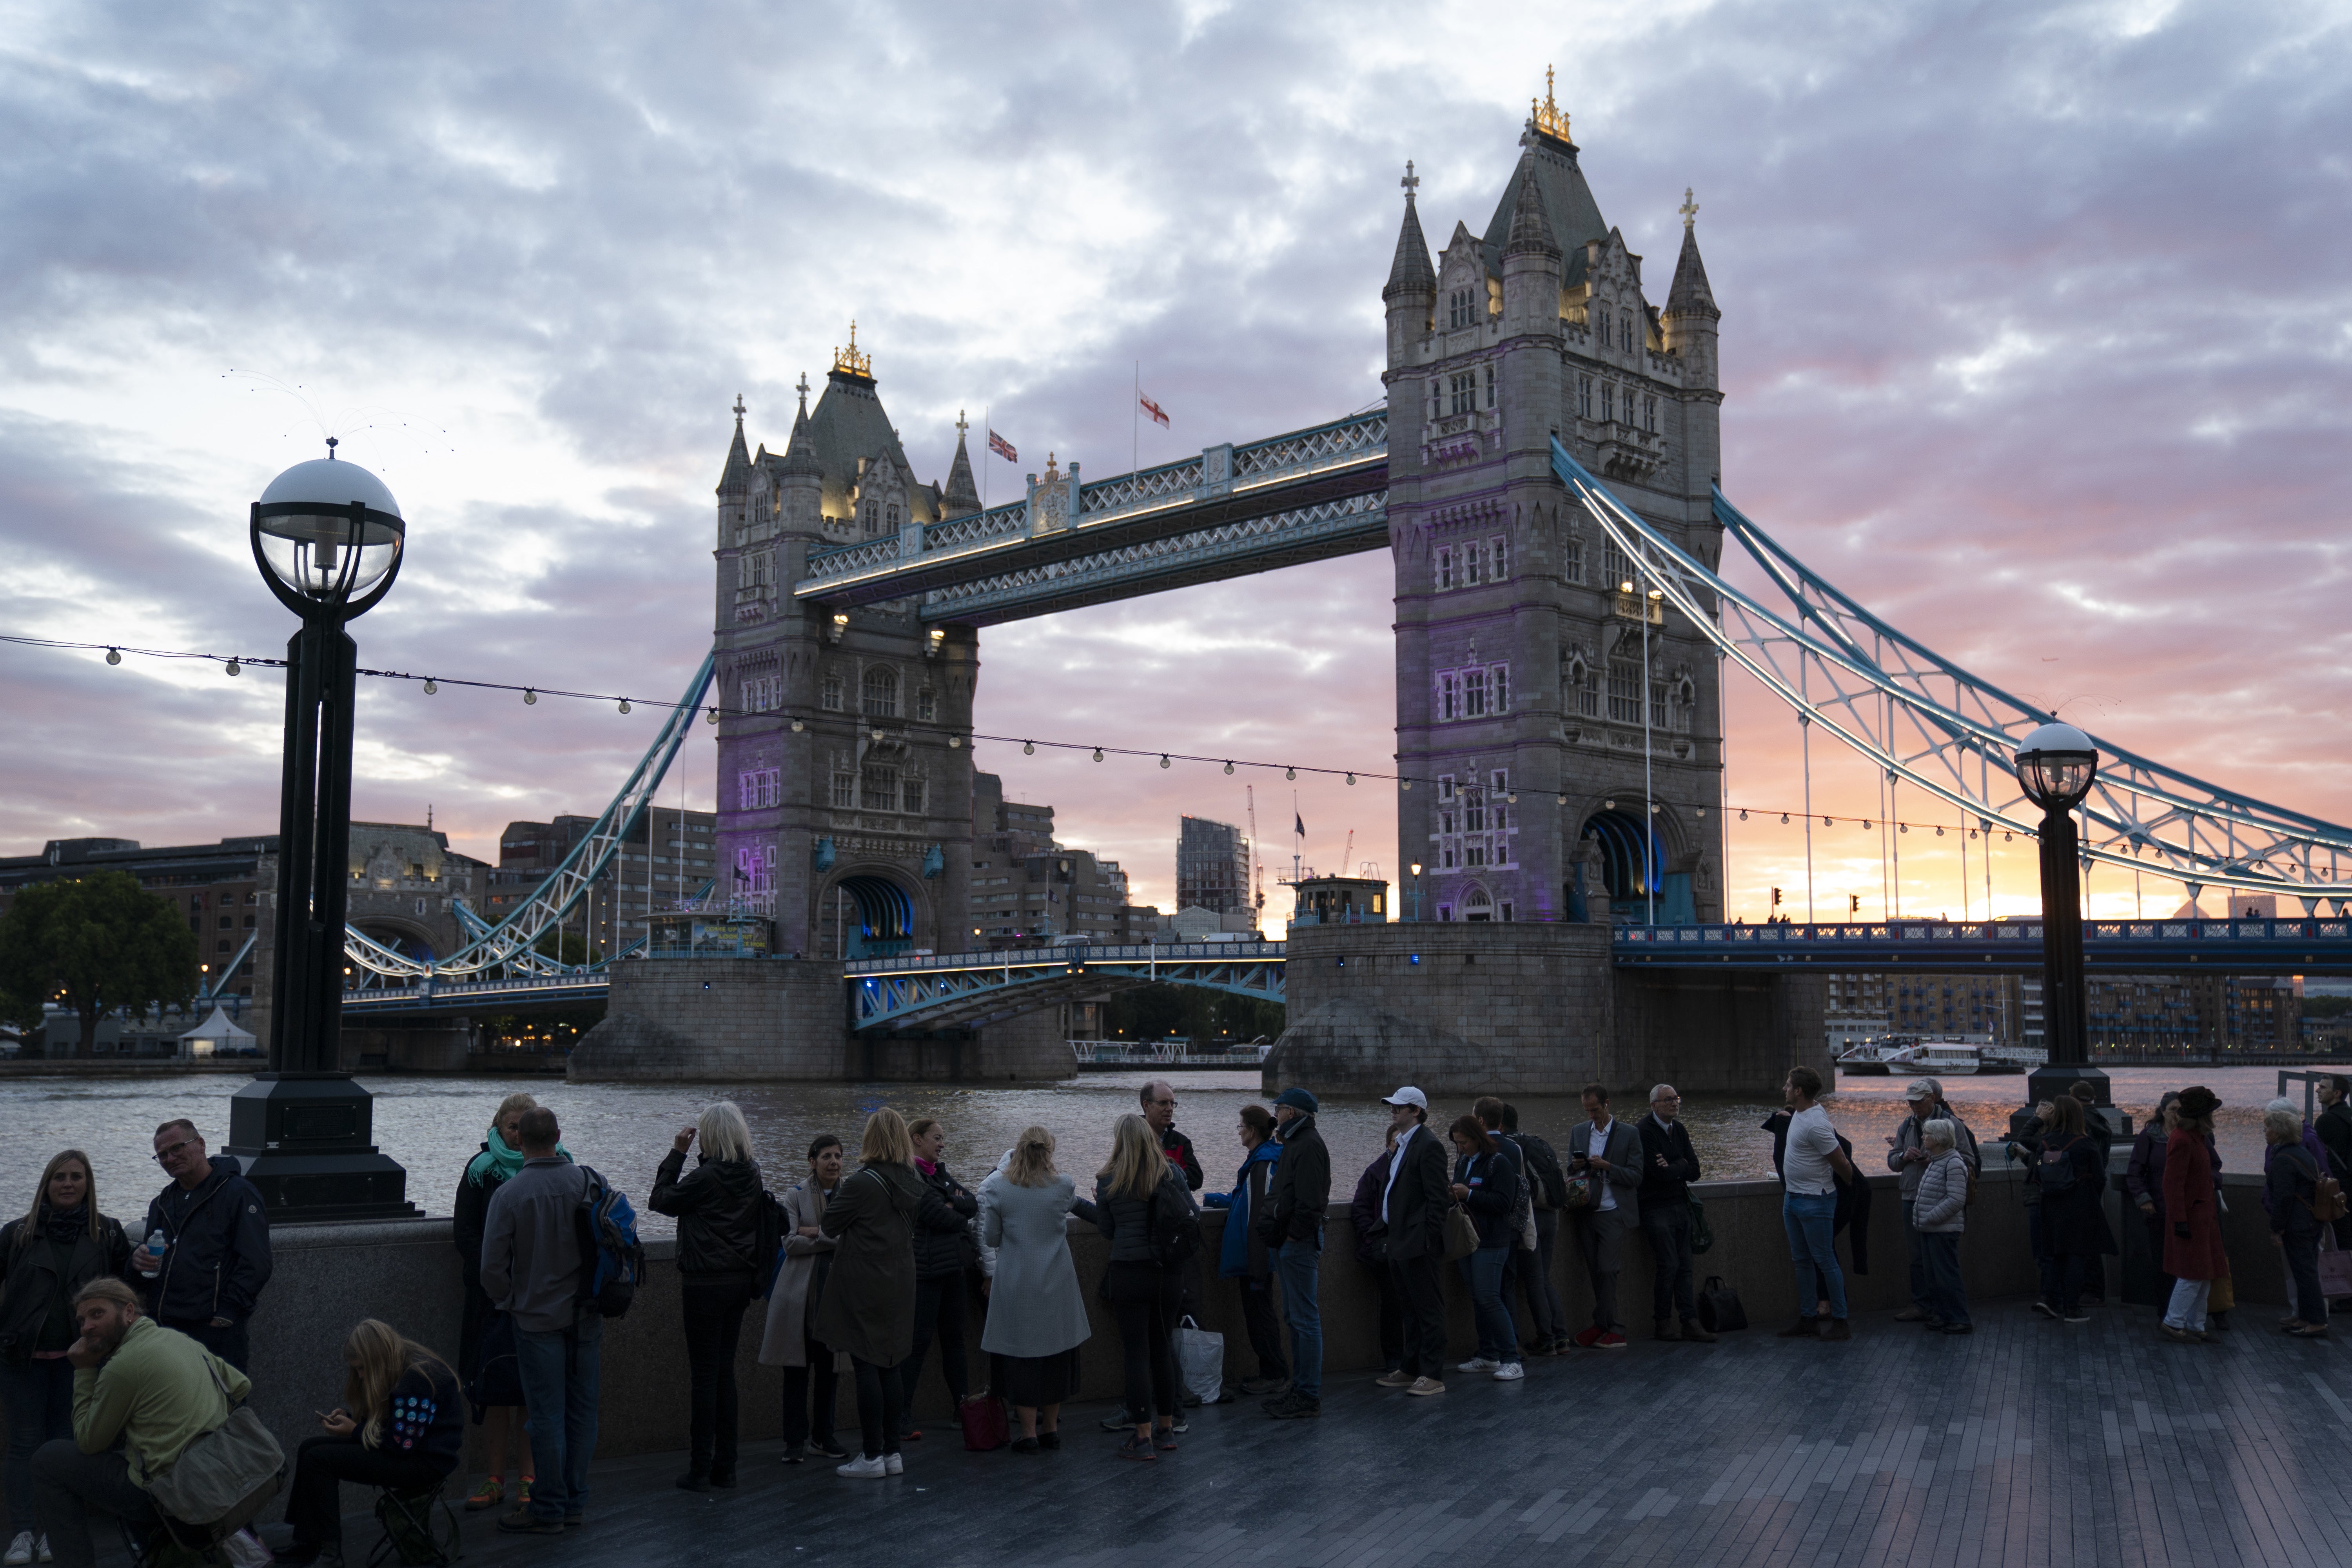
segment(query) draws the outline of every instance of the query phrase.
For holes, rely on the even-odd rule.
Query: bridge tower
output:
[[[735,432],[718,489],[715,612],[720,718],[718,749],[718,899],[740,898],[772,919],[777,953],[822,960],[877,956],[912,949],[960,950],[971,862],[971,752],[950,738],[970,733],[978,658],[971,627],[922,626],[911,599],[841,609],[792,597],[810,552],[865,542],[905,542],[913,554],[925,525],[979,509],[961,427],[948,484],[920,482],[878,398],[869,354],[856,347],[854,323],[848,347],[838,351],[814,410],[803,375],[793,428],[782,453],[747,452],[739,397]]]
[[[1716,309],[1700,259],[1686,192],[1682,254],[1663,311],[1644,293],[1643,260],[1601,216],[1563,113],[1549,93],[1526,121],[1519,157],[1483,236],[1458,223],[1433,263],[1417,215],[1417,180],[1407,168],[1404,218],[1386,288],[1390,538],[1394,566],[1399,769],[1418,783],[1399,795],[1400,856],[1422,863],[1421,919],[1453,921],[1647,919],[1686,921],[1723,919],[1718,663],[1700,632],[1664,609],[1550,471],[1548,445],[1555,435],[1627,503],[1711,567],[1720,553],[1709,489],[1720,477]]]

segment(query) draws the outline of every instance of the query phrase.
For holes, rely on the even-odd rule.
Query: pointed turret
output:
[[[1695,237],[1695,216],[1697,207],[1686,188],[1685,211],[1685,231],[1665,307],[1666,315],[1703,314],[1709,320],[1719,320],[1720,312],[1715,302]]]
[[[747,410],[739,394],[734,405],[735,425],[732,439],[720,480],[716,492],[723,500],[740,500],[747,495],[752,467],[747,447],[743,426],[743,417]]]
[[[961,517],[980,510],[980,500],[966,443],[967,421],[961,409],[957,425],[958,443],[941,504],[942,518]]]
[[[1517,181],[1517,191],[1503,255],[1506,260],[1514,256],[1533,255],[1559,258],[1563,255],[1554,235],[1540,183],[1535,170],[1532,144],[1523,153]]]
[[[1437,278],[1417,214],[1413,188],[1419,182],[1408,162],[1408,173],[1402,183],[1406,187],[1406,207],[1393,258],[1391,271],[1381,295],[1384,300],[1393,300],[1402,295],[1421,293],[1434,297]]]

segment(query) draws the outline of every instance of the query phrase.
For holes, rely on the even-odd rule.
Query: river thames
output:
[[[530,1091],[557,1111],[569,1150],[641,1200],[675,1132],[712,1100],[730,1096],[745,1110],[769,1184],[779,1188],[801,1178],[809,1140],[829,1131],[854,1146],[865,1115],[882,1103],[946,1125],[949,1167],[974,1185],[1024,1126],[1041,1122],[1058,1137],[1060,1167],[1087,1180],[1107,1157],[1115,1117],[1138,1108],[1138,1090],[1149,1075],[1141,1070],[1013,1088],[895,1084],[571,1084],[553,1078],[385,1077],[362,1079],[373,1093],[376,1142],[410,1173],[409,1198],[427,1214],[446,1215],[455,1185],[500,1098],[515,1089]],[[161,1182],[151,1157],[152,1128],[177,1115],[194,1119],[216,1152],[226,1141],[228,1100],[245,1080],[225,1073],[140,1079],[8,1079],[0,1088],[0,1214],[28,1206],[41,1167],[58,1148],[81,1148],[92,1158],[104,1212],[135,1222]],[[2224,1100],[2216,1129],[2226,1171],[2260,1169],[2260,1105],[2276,1090],[2276,1069],[2265,1068],[2114,1068],[2113,1097],[2139,1123],[2164,1089],[2202,1081]],[[1263,1100],[1255,1071],[1176,1074],[1179,1126],[1193,1139],[1213,1189],[1226,1186],[1242,1153],[1234,1131],[1240,1108]],[[1771,1140],[1758,1126],[1777,1106],[1762,1099],[1692,1098],[1683,1110],[1707,1179],[1769,1177]],[[1906,1114],[1902,1079],[1848,1079],[1824,1103],[1870,1169],[1883,1169],[1885,1142]],[[1327,1099],[1318,1122],[1331,1150],[1337,1201],[1381,1149],[1387,1110],[1370,1096]],[[1947,1097],[1981,1139],[2001,1131],[2025,1089],[2021,1077],[1947,1079]],[[1572,1098],[1532,1097],[1517,1101],[1522,1125],[1562,1148],[1581,1110]],[[1433,1121],[1467,1110],[1467,1096],[1435,1103]],[[667,1218],[645,1215],[647,1234],[668,1234]],[[1617,1110],[1637,1116],[1644,1107],[1626,1101]]]

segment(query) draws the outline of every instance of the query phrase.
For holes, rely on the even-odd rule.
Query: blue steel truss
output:
[[[1280,1004],[1285,1001],[1285,944],[1277,942],[1228,943],[1088,945],[857,962],[845,965],[851,1028],[975,1026],[1045,1005],[1069,994],[1092,994],[1155,983],[1196,986]]]
[[[1612,962],[1622,967],[1866,970],[1900,968],[1943,973],[1979,969],[2039,973],[2042,968],[2042,924],[2037,921],[1965,922],[1894,921],[1860,923],[1620,926],[1612,931]],[[2084,921],[2086,961],[2092,971],[2134,973],[2352,973],[2352,921],[2343,919]]]
[[[2015,781],[2016,743],[2054,716],[1968,672],[1875,616],[1809,568],[1715,491],[1715,517],[1757,562],[1784,602],[1773,606],[1728,583],[1618,500],[1555,439],[1551,445],[1552,468],[1633,564],[1641,592],[1655,587],[1682,616],[1793,710],[1801,724],[1818,725],[1898,780],[1920,788],[1966,813],[1979,829],[2036,835],[2042,816]],[[2192,897],[2210,885],[2297,898],[2308,915],[2326,899],[2343,915],[2351,894],[2352,831],[2203,781],[2093,736],[2104,757],[2095,784],[2081,809],[2083,863],[2152,871],[2185,883]]]
[[[496,969],[510,974],[563,974],[603,965],[566,965],[535,952],[535,945],[545,933],[560,931],[593,883],[604,873],[653,801],[654,795],[687,736],[714,676],[716,650],[704,657],[677,705],[670,709],[651,744],[589,832],[545,879],[531,897],[495,924],[486,924],[467,908],[459,912],[473,938],[448,956],[420,959],[396,952],[352,927],[346,928],[346,954],[355,969],[374,976],[404,980],[476,975]]]
[[[1388,416],[1383,409],[1243,445],[1214,447],[1176,462],[1082,484],[1068,526],[1032,521],[1026,500],[897,534],[811,553],[794,597],[844,605],[923,596],[923,618],[985,624],[1206,580],[1375,547],[1384,543]],[[1073,601],[1056,576],[1083,579],[1081,597]]]

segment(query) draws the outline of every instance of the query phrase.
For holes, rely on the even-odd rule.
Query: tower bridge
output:
[[[1006,621],[1384,547],[1392,560],[1399,848],[1426,868],[1415,923],[1300,929],[1244,966],[1155,976],[1282,996],[1290,1022],[1268,1075],[1327,1087],[1379,1081],[1567,1089],[1599,1077],[1750,1090],[1826,1052],[1814,952],[1849,968],[1910,961],[1907,926],[1856,940],[1824,926],[1800,939],[1724,923],[1721,668],[1737,667],[1812,725],[1990,830],[2035,831],[2011,770],[2016,741],[2050,716],[1935,654],[1833,587],[1731,505],[1722,487],[1717,309],[1685,192],[1679,247],[1663,293],[1596,201],[1565,112],[1537,103],[1483,230],[1458,222],[1433,251],[1410,164],[1386,282],[1384,397],[1374,410],[1097,480],[1051,458],[1013,502],[982,508],[960,419],[945,481],[920,479],[853,328],[812,405],[808,381],[779,448],[750,444],[741,399],[716,492],[713,648],[669,721],[589,837],[536,899],[446,960],[419,965],[353,934],[356,964],[389,980],[464,981],[497,971],[562,972],[530,948],[572,909],[657,785],[696,708],[717,715],[719,879],[774,916],[770,958],[612,963],[609,1016],[573,1054],[575,1076],[1060,1076],[1066,1058],[1040,1008],[1070,984],[1131,984],[1133,958],[958,954],[974,863],[971,749],[982,629]],[[2084,855],[2207,886],[2286,894],[2344,916],[2352,833],[2100,742],[2113,763],[2083,808]],[[2317,928],[2223,948],[2257,966],[2343,940]],[[2116,950],[2201,959],[2203,940],[2122,931]],[[1727,535],[1762,572],[1761,595],[1718,574]],[[1994,931],[1979,961],[2003,963],[2017,939]]]

